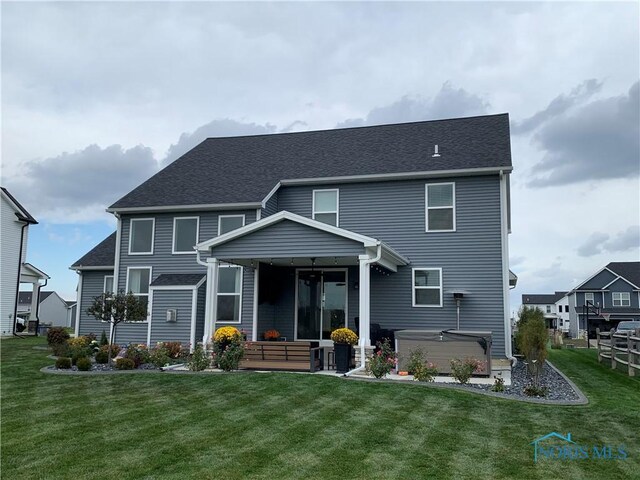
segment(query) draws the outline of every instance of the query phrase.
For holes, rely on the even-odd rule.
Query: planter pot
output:
[[[334,343],[334,347],[336,368],[336,373],[344,373],[349,372],[352,353],[352,345],[348,344],[338,343]]]

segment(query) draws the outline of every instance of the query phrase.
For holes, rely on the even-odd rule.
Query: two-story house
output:
[[[567,292],[556,292],[552,294],[522,294],[522,304],[540,310],[544,315],[546,327],[550,329],[556,329],[564,332],[568,332],[570,323],[569,318],[569,308]]]
[[[512,171],[508,114],[311,132],[208,139],[107,208],[117,217],[117,230],[72,266],[79,274],[76,334],[99,333],[106,327],[85,313],[90,300],[105,291],[128,290],[148,301],[148,317],[144,322],[119,325],[116,341],[154,344],[159,341],[207,342],[217,327],[231,324],[243,330],[249,339],[258,340],[266,330],[276,328],[288,341],[311,340],[329,344],[331,331],[345,325],[359,332],[361,345],[370,346],[372,324],[385,329],[457,329],[457,303],[453,293],[465,292],[459,312],[459,329],[491,331],[494,357],[510,357],[508,238],[510,226],[509,176]]]
[[[37,331],[37,302],[39,290],[49,278],[46,274],[26,261],[27,253],[29,226],[39,223],[35,219],[6,188],[0,187],[0,194],[1,211],[0,216],[1,225],[0,248],[0,336],[7,336],[15,334],[18,326],[18,295],[21,283],[30,283],[33,296],[32,309],[26,320],[30,322],[33,332]]]
[[[583,337],[588,328],[589,338],[595,338],[595,329],[608,330],[616,327],[619,322],[625,320],[640,320],[640,262],[611,262],[574,288],[568,293],[570,309],[571,335],[575,337]]]

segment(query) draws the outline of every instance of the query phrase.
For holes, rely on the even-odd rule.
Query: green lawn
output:
[[[414,385],[359,382],[314,375],[286,374],[173,375],[163,374],[76,377],[41,374],[38,369],[53,362],[45,357],[46,352],[33,349],[39,339],[1,341],[1,478],[85,479],[198,478],[368,478],[543,478],[640,478],[640,381],[597,364],[594,351],[576,350],[551,351],[551,359],[578,384],[589,398],[590,405],[574,407],[544,406],[492,398],[476,394]],[[629,459],[569,461],[544,460],[534,465],[530,441],[551,431],[570,432],[579,444],[625,444]]]

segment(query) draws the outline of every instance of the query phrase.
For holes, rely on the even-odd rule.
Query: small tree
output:
[[[548,333],[545,324],[543,312],[535,307],[522,306],[519,312],[519,319],[517,325],[516,343],[520,352],[525,356],[529,372],[534,375],[534,380],[537,385],[538,375],[541,373],[547,356],[547,347]]]
[[[109,345],[113,344],[117,325],[125,321],[132,322],[136,322],[145,321],[147,317],[147,306],[146,302],[142,300],[131,292],[126,293],[122,290],[115,294],[110,292],[94,297],[92,304],[87,309],[87,313],[98,320],[107,322],[112,324],[109,341]],[[111,364],[111,348],[108,351],[108,363]]]

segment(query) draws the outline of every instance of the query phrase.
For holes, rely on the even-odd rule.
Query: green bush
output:
[[[138,345],[130,344],[127,348],[123,356],[124,358],[132,360],[136,368],[145,363],[149,363],[150,359],[149,352],[146,345],[140,344]]]
[[[466,384],[474,373],[479,373],[484,367],[484,363],[474,358],[468,357],[463,360],[457,359],[453,359],[450,361],[451,367],[451,375],[462,384]]]
[[[101,350],[97,352],[95,356],[95,360],[97,364],[107,364],[108,362],[108,353],[105,351]]]
[[[183,351],[182,346],[180,342],[162,342],[162,346],[163,346],[168,356],[172,359],[177,359],[181,357]]]
[[[424,364],[424,353],[422,349],[418,348],[414,350],[410,350],[409,355],[409,359],[406,365],[406,367],[408,374],[413,375],[417,368]]]
[[[76,361],[76,365],[79,371],[87,371],[91,370],[92,363],[91,360],[87,357],[81,357]]]
[[[103,329],[99,343],[101,347],[109,344],[106,333]]]
[[[202,345],[198,344],[195,348],[193,353],[188,363],[189,370],[194,371],[201,371],[206,369],[211,363],[211,358],[207,354],[205,350]]]
[[[237,370],[244,355],[244,344],[240,337],[224,342],[214,342],[213,347],[213,353],[212,357],[214,366],[225,371]]]
[[[48,329],[47,334],[47,341],[48,345],[52,347],[57,344],[62,344],[66,342],[70,337],[70,336],[64,327],[53,327]]]
[[[382,378],[389,374],[396,365],[397,361],[397,356],[391,347],[388,339],[384,339],[384,341],[377,344],[377,351],[373,354],[368,363],[366,369],[367,373],[371,374],[376,378]]]
[[[132,370],[136,368],[135,365],[134,361],[128,358],[118,358],[116,361],[116,368],[119,370]]]
[[[70,357],[71,353],[70,354],[70,349],[68,344],[66,341],[62,343],[55,343],[51,345],[52,350],[53,354],[54,355],[58,357]]]
[[[70,369],[72,365],[71,364],[71,359],[67,357],[58,357],[60,358],[56,359],[55,365],[57,369]]]
[[[112,345],[104,345],[100,347],[100,351],[104,352],[108,355],[109,350],[111,350],[111,357],[114,358],[120,353],[121,348],[119,345],[115,344],[110,344]]]
[[[545,325],[544,316],[543,312],[536,308],[526,306],[522,306],[519,312],[519,318],[517,326],[516,342],[519,350],[525,357],[529,373],[537,377],[542,371],[548,353],[547,348],[548,332]]]
[[[409,360],[407,363],[407,370],[409,374],[413,375],[414,380],[430,382],[434,380],[434,377],[438,375],[439,371],[436,365],[430,362],[426,362],[424,352],[420,349],[410,350]]]
[[[494,376],[494,383],[492,387],[491,388],[492,391],[497,392],[504,392],[505,390],[505,382],[503,377],[502,377],[500,373],[498,376]]]
[[[166,347],[162,342],[158,342],[156,346],[151,349],[150,354],[150,362],[159,369],[165,366],[170,363],[170,358]]]

